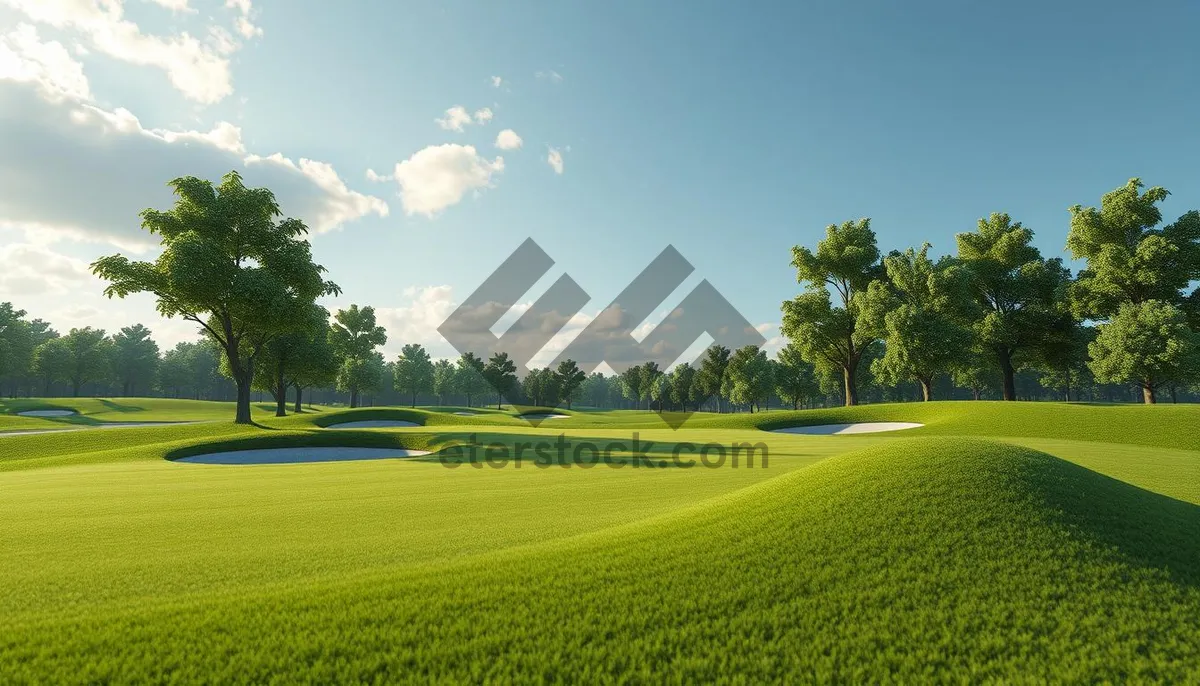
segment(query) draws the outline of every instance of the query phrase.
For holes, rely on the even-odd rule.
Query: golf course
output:
[[[320,408],[276,419],[273,406],[253,405],[254,426],[229,423],[232,403],[143,398],[0,401],[0,670],[6,683],[510,681],[698,681],[735,673],[748,681],[1196,681],[1200,676],[1200,409],[1196,406],[975,402],[932,402],[734,414],[697,413],[675,431],[650,411],[555,411],[566,417],[536,423],[493,408]],[[186,462],[188,456],[315,448],[395,450],[396,457],[270,464]],[[899,421],[920,426],[876,433],[808,435],[778,429]],[[544,458],[516,459],[523,444],[563,445]],[[345,422],[407,422],[414,426],[332,429]],[[736,463],[719,446],[755,446]],[[67,410],[74,415],[21,416],[36,410]]]

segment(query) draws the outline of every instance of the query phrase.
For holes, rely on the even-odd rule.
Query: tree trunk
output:
[[[235,382],[237,391],[235,423],[240,424],[252,424],[251,413],[251,374],[243,373],[235,373]]]
[[[80,394],[81,382],[77,380],[73,380],[72,385],[73,397],[79,397]]]
[[[930,379],[921,379],[919,380],[923,398],[923,401],[927,402],[932,400],[933,393],[932,388],[932,384]]]
[[[350,392],[350,408],[352,409],[358,407],[359,397],[359,392],[357,388],[352,388]]]
[[[980,389],[976,388],[972,388],[973,395],[973,399],[978,402],[981,398],[981,394]]]
[[[1006,401],[1016,401],[1015,380],[1015,374],[1011,359],[1011,352],[1005,351],[998,352],[999,361],[1003,377],[1003,399]]]
[[[1178,404],[1177,392],[1177,388],[1175,385],[1171,385],[1169,388],[1171,400],[1172,404]]]
[[[473,405],[471,405],[472,401],[471,393],[467,393],[466,396],[467,403],[467,407],[469,408]]]
[[[414,390],[411,397],[411,407],[415,408],[416,392],[415,390]]]
[[[1145,404],[1156,404],[1156,395],[1155,388],[1151,385],[1145,383],[1142,387],[1143,393],[1143,400]]]
[[[302,390],[299,385],[295,385],[294,413],[298,413],[302,412]]]
[[[843,369],[845,400],[845,406],[856,406],[858,403],[858,396],[855,377],[855,370],[848,366],[844,366]]]

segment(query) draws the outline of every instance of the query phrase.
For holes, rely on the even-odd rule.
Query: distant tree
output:
[[[411,406],[415,407],[417,394],[434,390],[434,366],[428,353],[421,344],[408,344],[404,346],[395,366],[395,387],[398,392],[411,394]]]
[[[367,370],[373,369],[373,358],[377,347],[384,345],[387,341],[387,335],[384,327],[377,325],[374,307],[360,307],[354,303],[347,309],[339,310],[335,315],[329,336],[330,342],[340,362],[340,370],[338,376],[338,389],[350,393],[350,408],[358,407],[360,392],[366,388],[359,385],[357,380],[366,378]]]
[[[548,387],[552,373],[549,369],[540,369],[536,368],[528,371],[521,383],[522,391],[525,396],[526,400],[536,406],[542,406],[546,398]]]
[[[488,383],[497,394],[498,398],[497,409],[502,409],[502,403],[505,397],[511,393],[517,382],[516,367],[506,352],[499,352],[492,355],[485,366],[483,374]]]
[[[650,409],[650,400],[655,399],[662,400],[661,389],[658,389],[658,385],[664,374],[656,362],[648,361],[638,367],[641,378],[640,393],[640,398],[647,401],[647,409]]]
[[[441,359],[433,364],[433,377],[432,382],[433,392],[437,395],[439,404],[444,406],[446,396],[454,394],[458,389],[457,383],[458,379],[457,371],[454,363],[446,359]]]
[[[1072,401],[1072,388],[1090,380],[1090,370],[1087,365],[1088,359],[1088,347],[1095,338],[1096,332],[1095,327],[1087,327],[1070,320],[1063,326],[1050,332],[1046,340],[1037,348],[1033,365],[1041,374],[1038,382],[1044,387],[1060,391],[1067,402]]]
[[[641,408],[640,402],[644,395],[644,387],[645,379],[641,366],[631,366],[617,376],[622,396],[633,402],[635,410]]]
[[[365,356],[348,357],[343,360],[337,374],[337,386],[339,390],[350,393],[352,407],[357,407],[362,393],[380,390],[383,386],[387,377],[385,360],[379,351],[371,351]]]
[[[324,325],[313,329],[308,336],[302,337],[298,343],[299,349],[296,353],[294,362],[289,365],[286,377],[295,392],[293,411],[297,413],[302,411],[304,391],[309,388],[332,386],[336,384],[339,367],[339,358],[330,339],[332,329],[328,324],[328,315],[326,310]]]
[[[668,376],[669,390],[669,397],[675,409],[679,411],[687,411],[693,399],[693,388],[696,377],[696,369],[687,363],[680,363],[674,367]]]
[[[327,380],[333,363],[327,344],[329,333],[329,313],[325,308],[314,303],[308,306],[301,315],[304,327],[276,337],[265,345],[259,355],[255,368],[254,387],[269,392],[276,402],[276,416],[286,416],[287,392],[295,383],[298,377],[314,371],[313,364],[323,364],[322,374]],[[321,348],[325,348],[325,358],[321,359]]]
[[[649,380],[648,396],[650,400],[657,403],[659,414],[665,411],[665,404],[670,398],[671,387],[669,375],[661,370]]]
[[[583,384],[588,377],[578,366],[574,360],[567,359],[559,363],[554,371],[557,387],[558,396],[564,401],[569,409],[572,403],[579,395]]]
[[[858,405],[858,371],[865,352],[878,341],[878,333],[862,316],[862,300],[871,284],[884,276],[875,234],[871,229],[869,218],[826,227],[826,239],[819,242],[815,253],[802,246],[794,246],[792,265],[797,269],[797,281],[805,286],[804,292],[783,304],[783,334],[798,345],[807,360],[815,363],[819,358],[842,370],[845,405]]]
[[[129,396],[139,388],[147,392],[151,390],[158,371],[159,361],[159,347],[151,338],[152,332],[140,323],[122,329],[112,337],[112,369],[115,377],[122,387],[122,395]]]
[[[893,386],[909,380],[919,382],[924,400],[932,400],[935,377],[947,374],[970,346],[971,332],[967,325],[973,305],[969,298],[968,273],[951,258],[945,256],[935,263],[928,255],[930,245],[926,242],[919,251],[893,252],[884,259],[886,278],[871,283],[863,303],[864,316],[884,340],[883,354],[871,363],[872,374],[883,384]]]
[[[1066,323],[1061,304],[1066,301],[1070,275],[1059,258],[1045,259],[1032,244],[1033,232],[1003,213],[994,213],[986,219],[979,219],[977,232],[957,234],[958,258],[970,274],[971,292],[978,306],[979,315],[972,322],[975,338],[980,351],[992,360],[1000,370],[1004,400],[1016,400],[1015,373],[1021,362],[1018,355],[1035,353],[1038,347],[1045,343],[1050,333]]]
[[[71,387],[73,396],[78,398],[82,386],[86,383],[105,380],[110,373],[111,345],[103,330],[86,327],[70,330],[68,335],[45,342],[35,352],[35,366],[39,374],[46,382],[47,392],[51,381],[67,382]]]
[[[582,395],[585,402],[593,407],[608,407],[612,394],[612,381],[602,373],[594,372],[588,376],[587,380],[583,383]]]
[[[790,343],[779,351],[775,371],[775,393],[782,399],[792,404],[795,411],[802,402],[817,395],[820,391],[813,365],[805,360],[798,346]]]
[[[239,174],[232,170],[217,187],[209,181],[191,177],[176,178],[171,184],[178,198],[173,209],[165,212],[149,209],[142,211],[143,228],[161,237],[162,252],[154,262],[132,262],[120,254],[98,259],[92,266],[94,274],[110,282],[104,295],[123,298],[133,293],[148,292],[155,294],[159,313],[168,317],[179,316],[196,323],[223,349],[237,388],[236,423],[251,424],[250,399],[255,360],[264,346],[274,338],[293,331],[301,313],[319,297],[339,292],[337,285],[323,279],[324,268],[313,262],[308,241],[300,239],[309,229],[297,219],[275,220],[281,213],[273,194],[265,188],[246,189]]]
[[[954,385],[971,390],[974,400],[980,400],[984,393],[997,390],[1001,387],[1002,380],[999,371],[989,358],[975,351],[969,351],[951,367],[951,375]]]
[[[465,393],[468,407],[472,406],[472,397],[486,393],[490,385],[484,375],[485,363],[472,352],[461,353],[456,365],[456,385],[460,392]]]
[[[164,391],[170,389],[177,398],[183,389],[190,389],[194,398],[198,400],[209,396],[220,381],[219,369],[221,358],[220,352],[213,342],[207,340],[199,342],[181,342],[163,355],[159,374],[160,384]]]
[[[1109,321],[1099,325],[1096,339],[1089,347],[1092,360],[1090,367],[1098,381],[1109,383],[1135,383],[1142,389],[1144,402],[1151,405],[1156,402],[1158,388],[1168,385],[1185,385],[1200,378],[1200,336],[1190,328],[1185,313],[1170,303],[1151,300],[1140,304],[1124,303]]]
[[[19,381],[31,371],[33,360],[33,351],[36,346],[30,324],[25,318],[26,314],[25,310],[18,310],[9,302],[2,302],[0,306],[0,382],[10,381],[15,388]]]
[[[701,402],[716,397],[717,412],[722,412],[721,401],[721,394],[725,375],[729,362],[731,352],[728,348],[718,345],[711,345],[706,350],[694,380],[695,395],[692,399]]]
[[[732,403],[748,406],[751,413],[768,398],[774,387],[773,371],[764,351],[753,345],[749,345],[735,351],[730,360],[726,377],[726,387],[725,394]]]

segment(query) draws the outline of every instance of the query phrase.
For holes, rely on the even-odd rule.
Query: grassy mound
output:
[[[200,680],[205,681],[456,680],[709,680],[736,673],[748,680],[1160,680],[1188,682],[1200,676],[1200,507],[1144,491],[1033,450],[978,440],[924,438],[888,441],[659,518],[566,540],[340,580],[314,579],[128,608],[118,613],[86,610],[57,616],[17,617],[0,628],[0,666],[16,681]]]

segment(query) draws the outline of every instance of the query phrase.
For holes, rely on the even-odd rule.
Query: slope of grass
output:
[[[535,545],[330,579],[318,577],[265,588],[230,583],[208,595],[114,607],[82,607],[56,614],[15,614],[0,630],[0,662],[12,681],[481,681],[709,680],[736,675],[744,680],[948,681],[1196,681],[1200,669],[1200,508],[1139,489],[1027,448],[978,440],[928,438],[893,440],[641,522]],[[485,537],[497,522],[480,517],[473,528]]]

